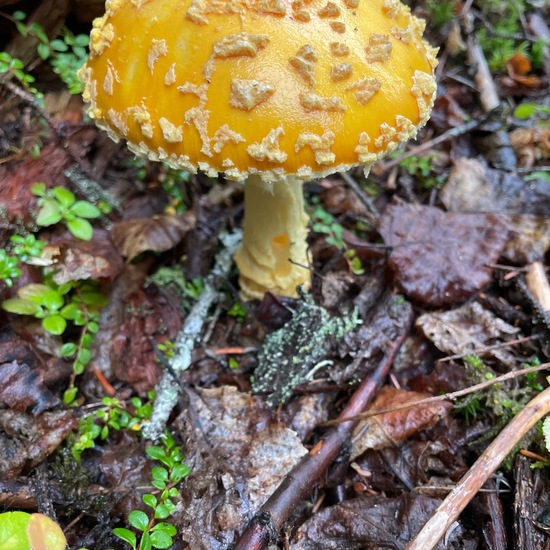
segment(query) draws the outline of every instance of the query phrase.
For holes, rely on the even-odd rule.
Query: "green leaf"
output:
[[[8,512],[0,514],[0,550],[23,550],[30,549],[30,543],[26,532],[26,528],[30,519],[30,514],[16,511],[17,512]]]
[[[30,301],[40,305],[43,303],[43,296],[51,288],[43,284],[36,283],[32,283],[23,287],[18,290],[18,297],[26,301]]]
[[[24,21],[26,18],[26,13],[21,10],[17,10],[12,13],[12,17],[18,21]]]
[[[60,309],[64,304],[64,299],[62,295],[58,291],[54,289],[48,289],[42,296],[42,303],[48,310],[52,311],[56,311]]]
[[[145,532],[142,537],[141,542],[139,548],[141,550],[150,550],[152,549],[152,545],[150,536],[148,532]]]
[[[112,531],[117,537],[126,542],[134,549],[136,548],[137,540],[136,536],[133,532],[128,529],[124,528],[116,528]]]
[[[76,360],[73,364],[73,371],[76,375],[80,375],[82,374],[84,370],[84,366],[80,361]]]
[[[44,318],[42,321],[42,325],[45,330],[51,334],[56,335],[61,335],[65,331],[67,324],[65,319],[61,315],[57,314]]]
[[[173,483],[177,483],[187,476],[189,474],[190,470],[188,466],[184,464],[175,465],[170,473],[170,481]]]
[[[44,60],[48,59],[51,53],[49,45],[44,43],[39,43],[37,46],[37,52],[41,59]]]
[[[70,405],[75,400],[78,390],[78,388],[73,386],[74,387],[69,388],[64,392],[63,396],[63,400],[66,405]]]
[[[529,118],[535,113],[536,109],[536,105],[528,103],[525,103],[516,107],[513,114],[515,118],[524,120]]]
[[[40,308],[38,304],[22,299],[17,298],[15,299],[11,299],[5,300],[2,304],[2,309],[8,312],[21,315],[36,315]]]
[[[165,532],[161,530],[151,532],[151,543],[153,548],[160,549],[167,549],[171,547],[173,543],[173,538]]]
[[[77,359],[80,362],[84,365],[87,365],[90,361],[92,356],[91,351],[91,350],[86,348],[82,348],[79,353]]]
[[[162,447],[158,446],[151,446],[146,449],[146,454],[151,458],[156,460],[160,460],[160,461],[166,458],[166,453],[164,449]]]
[[[71,191],[66,188],[61,186],[57,186],[52,189],[51,193],[64,208],[68,208],[74,206],[76,199],[75,195]]]
[[[135,528],[140,531],[144,532],[148,529],[149,520],[148,516],[143,511],[139,510],[134,510],[129,513],[128,518],[129,523]]]
[[[158,500],[154,495],[150,494],[144,494],[142,498],[143,502],[148,506],[154,509],[157,506]]]
[[[36,223],[41,226],[48,226],[53,225],[59,222],[62,218],[62,214],[59,203],[52,199],[44,199],[43,205],[39,211],[36,219]]]
[[[82,218],[77,218],[73,220],[68,222],[67,221],[67,226],[72,235],[77,238],[83,240],[88,241],[92,239],[93,233],[93,228],[91,224],[86,220]]]
[[[69,357],[74,354],[75,354],[78,348],[76,344],[72,342],[66,342],[61,348],[60,353],[61,357],[65,357],[63,358]]]
[[[168,473],[167,469],[163,467],[158,466],[153,468],[152,469],[152,474],[153,480],[158,481],[162,481],[166,482],[168,479]]]
[[[43,182],[37,182],[31,186],[31,191],[33,195],[40,197],[45,197],[46,195],[46,184]]]
[[[173,510],[174,505],[170,506],[166,502],[157,506],[155,510],[154,517],[157,519],[165,519],[170,516]]]
[[[60,314],[66,319],[73,321],[82,315],[81,309],[79,304],[76,304],[72,302],[63,307],[60,311]]]
[[[85,305],[89,306],[98,307],[102,307],[104,306],[109,302],[106,296],[99,292],[88,291],[80,293],[80,298]]]
[[[70,207],[70,211],[77,216],[90,219],[96,218],[101,216],[101,211],[94,205],[86,201],[79,200]]]
[[[153,532],[159,530],[163,531],[164,532],[173,537],[177,534],[177,529],[172,524],[165,522],[160,522],[153,526],[151,530]]]
[[[59,52],[65,52],[69,49],[67,45],[63,40],[59,39],[55,39],[50,42],[50,46],[54,51]]]

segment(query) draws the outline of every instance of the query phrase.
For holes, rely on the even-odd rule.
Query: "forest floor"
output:
[[[304,185],[310,220],[312,294],[295,300],[266,295],[262,301],[241,302],[228,238],[242,223],[242,187],[136,158],[86,119],[73,75],[94,17],[102,14],[102,2],[0,0],[0,300],[5,305],[0,314],[0,512],[21,511],[45,513],[62,527],[70,549],[130,548],[112,529],[132,529],[145,550],[148,535],[159,548],[222,549],[234,546],[250,520],[250,539],[238,548],[260,548],[254,539],[276,531],[277,547],[303,549],[404,549],[468,472],[484,487],[464,489],[464,509],[436,548],[550,549],[550,427],[538,420],[550,406],[529,403],[544,396],[550,351],[550,287],[547,280],[550,240],[550,6],[536,0],[418,1],[411,9],[427,21],[426,38],[439,49],[438,94],[430,121],[417,138],[374,166],[367,180],[360,169]],[[173,363],[181,359],[184,331],[195,330],[189,364],[176,376],[180,394],[159,440],[148,440],[156,386],[160,379],[170,382]],[[499,434],[505,448],[486,479],[471,467]],[[301,338],[318,344],[306,357],[292,346]],[[288,372],[280,364],[297,357],[301,360],[299,372]],[[326,327],[343,325],[348,332],[336,339]],[[261,391],[252,392],[252,378],[262,378]],[[329,423],[343,413],[354,421]],[[6,523],[0,513],[0,550]]]

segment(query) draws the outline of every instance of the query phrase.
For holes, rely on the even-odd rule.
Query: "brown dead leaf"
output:
[[[441,500],[411,493],[405,493],[397,498],[389,498],[380,496],[349,499],[320,511],[303,524],[294,536],[291,546],[292,550],[374,550],[404,548],[433,514]],[[474,550],[477,546],[477,541],[470,538],[468,533],[458,521],[445,537],[445,542],[440,542],[432,548],[439,550],[454,548],[460,548],[464,550]]]
[[[525,168],[532,168],[539,160],[546,160],[550,158],[550,130],[541,128],[515,128],[509,135],[511,143],[518,157],[518,165]]]
[[[545,217],[519,215],[506,218],[511,229],[511,237],[507,244],[503,254],[507,260],[516,265],[521,265],[530,263],[544,257],[550,248],[550,219]]]
[[[25,411],[30,409],[32,414],[39,414],[58,403],[58,399],[53,395],[43,383],[38,373],[27,364],[17,362],[16,360],[0,364],[0,404],[19,411]]]
[[[354,431],[352,442],[351,459],[353,460],[367,450],[372,449],[380,449],[390,446],[398,446],[406,439],[417,432],[431,427],[441,419],[447,417],[453,404],[447,402],[438,402],[414,406],[406,409],[402,409],[366,418],[360,422]],[[408,391],[386,386],[381,389],[377,397],[368,410],[373,411],[389,409],[424,399],[432,396],[428,394]]]
[[[112,238],[120,252],[129,261],[145,251],[163,252],[176,246],[195,225],[195,215],[191,210],[183,214],[175,216],[165,215],[119,222],[114,224],[111,231]]]
[[[478,354],[488,346],[504,342],[507,338],[516,337],[519,329],[515,328],[496,316],[477,302],[470,302],[456,309],[439,313],[427,313],[418,318],[416,324],[424,333],[427,338],[433,342],[435,346],[443,352],[453,355],[458,354]],[[485,353],[494,357],[509,367],[516,365],[517,361],[512,353],[504,348],[497,348]]]
[[[54,268],[55,272],[53,279],[56,284],[60,285],[70,281],[91,279],[98,280],[112,280],[116,278],[123,268],[122,258],[115,248],[106,229],[94,229],[93,240],[89,241],[78,240],[69,236],[52,240],[51,244],[46,247],[45,254],[51,253],[52,258],[56,260]]]
[[[262,399],[238,391],[233,387],[223,386],[215,389],[201,390],[199,395],[189,391],[190,404],[180,418],[184,425],[188,463],[193,464],[192,472],[186,480],[186,491],[182,492],[182,505],[178,510],[175,520],[183,540],[193,549],[206,548],[213,550],[221,550],[232,546],[235,542],[235,534],[258,509],[296,463],[307,452],[294,432],[275,420],[271,415]]]
[[[78,422],[71,411],[46,412],[38,416],[33,416],[11,410],[0,410],[0,475],[10,478],[17,477],[23,468],[31,468],[41,462],[59,446],[65,438],[76,426]]]
[[[440,195],[442,201],[449,211],[458,212],[477,212],[538,215],[550,218],[550,187],[547,182],[535,179],[527,182],[516,174],[488,168],[485,164],[478,160],[463,157],[458,159]]]
[[[397,203],[387,207],[380,220],[379,230],[386,244],[393,247],[388,263],[394,273],[395,281],[406,294],[417,301],[433,306],[449,305],[466,299],[490,283],[492,276],[491,266],[498,260],[507,241],[508,229],[496,216],[489,214],[463,214],[445,212],[434,207]]]

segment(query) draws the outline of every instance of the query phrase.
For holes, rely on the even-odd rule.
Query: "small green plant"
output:
[[[241,323],[244,322],[247,316],[247,310],[243,303],[239,301],[235,301],[232,305],[227,312],[228,316],[233,317],[237,321]]]
[[[444,0],[440,1],[434,0],[428,0],[426,7],[430,15],[430,22],[435,30],[440,30],[447,24],[451,22],[455,19],[455,7],[456,3],[452,0]]]
[[[344,227],[336,221],[333,215],[326,211],[321,204],[317,203],[311,213],[311,218],[313,222],[312,228],[315,232],[327,235],[326,240],[327,244],[334,246],[343,252],[344,257],[348,264],[350,271],[356,275],[360,275],[364,273],[363,264],[353,248],[348,248],[343,238]]]
[[[183,462],[183,456],[181,447],[176,445],[172,436],[167,432],[162,438],[162,445],[148,447],[146,451],[149,457],[157,461],[162,465],[152,467],[152,486],[158,490],[158,494],[148,493],[142,497],[144,503],[151,511],[147,513],[140,510],[133,510],[128,517],[129,523],[137,533],[127,528],[114,528],[114,534],[122,540],[128,543],[134,550],[165,549],[170,548],[173,544],[173,539],[177,532],[176,528],[169,522],[163,521],[170,517],[176,509],[175,499],[178,495],[177,485],[189,474],[189,468]]]
[[[22,37],[32,36],[38,41],[37,52],[41,59],[49,62],[55,72],[66,85],[70,93],[77,94],[82,93],[83,85],[77,76],[77,72],[87,59],[87,47],[90,39],[87,34],[75,35],[65,27],[61,30],[60,37],[50,40],[40,23],[34,22],[25,25],[26,14],[22,11],[15,11],[10,18],[14,23]]]
[[[434,167],[434,156],[415,156],[417,155],[403,159],[398,165],[408,172],[411,176],[415,177],[422,188],[428,190],[435,189],[439,189],[445,181],[445,179],[443,175],[437,173]]]
[[[524,120],[528,119],[535,115],[550,115],[550,108],[549,106],[530,103],[523,103],[514,109],[514,117],[519,119]]]
[[[2,304],[2,309],[11,313],[22,315],[29,315],[41,320],[42,328],[53,335],[60,336],[64,334],[68,326],[68,322],[80,329],[80,334],[77,342],[66,342],[61,346],[60,355],[66,358],[73,357],[73,374],[69,388],[65,392],[64,399],[67,404],[71,403],[75,398],[77,389],[74,385],[74,378],[81,374],[87,364],[91,361],[92,355],[91,349],[95,335],[99,329],[99,309],[105,305],[107,301],[106,297],[99,291],[98,283],[91,281],[73,281],[57,286],[52,280],[51,276],[46,276],[43,283],[33,283],[20,288],[17,293],[17,298],[5,300]]]
[[[154,398],[154,392],[150,391],[148,395],[148,401],[144,402],[139,397],[133,397],[130,401],[132,411],[128,410],[124,403],[113,397],[103,397],[102,406],[96,411],[81,418],[77,436],[71,448],[72,456],[80,463],[82,451],[95,447],[97,440],[105,441],[112,431],[129,430],[139,430],[143,422],[149,421],[152,413],[152,402]]]
[[[11,253],[18,258],[19,261],[24,263],[37,264],[36,259],[41,257],[45,244],[44,242],[36,238],[34,234],[20,235],[16,234],[9,237]]]
[[[4,282],[5,285],[9,287],[13,286],[13,281],[18,278],[21,274],[21,270],[18,266],[19,263],[17,258],[9,255],[5,249],[0,249],[0,280]]]
[[[311,212],[310,216],[313,223],[312,227],[313,231],[327,235],[326,242],[330,245],[334,246],[340,250],[344,250],[346,247],[343,237],[343,227],[335,220],[334,216],[327,211],[325,209],[321,204],[317,204]]]
[[[37,90],[32,84],[34,83],[35,79],[32,75],[25,71],[25,65],[20,59],[14,58],[7,52],[0,52],[0,75],[9,74],[15,78],[23,88],[33,95],[39,104],[43,106],[43,101],[44,97],[42,93]]]
[[[170,340],[166,340],[166,341],[157,345],[158,348],[163,354],[166,359],[170,359],[174,357],[176,350],[176,344]]]
[[[47,191],[45,183],[41,182],[33,185],[31,189],[32,193],[38,197],[38,205],[40,209],[36,218],[36,223],[40,226],[50,226],[63,221],[73,236],[82,240],[91,240],[93,233],[93,228],[88,219],[94,219],[99,217],[110,210],[110,206],[103,202],[97,206],[85,200],[77,200],[74,194],[69,190],[59,185]]]

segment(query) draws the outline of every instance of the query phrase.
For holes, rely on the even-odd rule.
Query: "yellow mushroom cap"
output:
[[[89,113],[114,139],[125,138],[133,151],[190,171],[202,170],[213,176],[223,171],[231,179],[242,180],[252,174],[261,174],[264,180],[277,180],[291,174],[306,179],[343,170],[359,164],[368,165],[414,135],[427,120],[435,97],[435,52],[421,37],[425,25],[397,0],[107,0],[105,15],[95,21],[91,37],[89,61],[79,73],[86,86],[84,98],[90,104]]]

